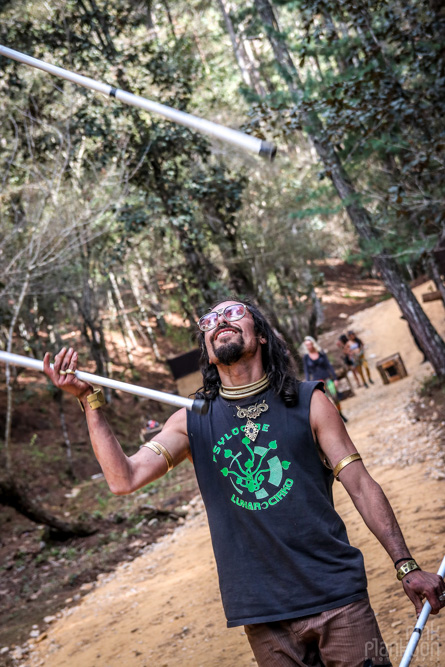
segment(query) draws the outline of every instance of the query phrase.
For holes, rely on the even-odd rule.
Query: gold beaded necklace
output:
[[[222,398],[233,400],[243,399],[257,394],[261,392],[269,386],[269,380],[265,373],[262,378],[256,382],[241,386],[233,387],[229,387],[221,385],[219,392]],[[237,412],[236,416],[239,418],[247,418],[247,422],[244,428],[244,433],[252,442],[255,441],[260,429],[252,420],[259,417],[261,413],[266,411],[270,408],[264,400],[246,407],[237,406]]]

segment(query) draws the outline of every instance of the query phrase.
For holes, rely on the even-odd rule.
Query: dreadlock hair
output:
[[[296,377],[295,363],[285,343],[274,331],[265,317],[256,306],[245,299],[241,302],[245,304],[253,319],[255,332],[258,338],[263,337],[267,342],[261,346],[263,367],[269,380],[270,387],[280,396],[287,407],[292,407],[298,403],[299,386],[300,382]],[[205,343],[204,332],[199,331],[198,340],[201,349],[200,366],[203,377],[203,385],[194,396],[213,401],[219,393],[221,382],[216,365],[210,362]]]

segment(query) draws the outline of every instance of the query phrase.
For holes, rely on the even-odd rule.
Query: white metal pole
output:
[[[398,667],[408,667],[414,654],[416,648],[429,615],[431,611],[431,607],[430,602],[426,601],[419,616],[415,627],[408,643],[401,661]],[[445,577],[445,555],[437,573],[441,577]]]
[[[109,85],[45,62],[4,46],[0,45],[0,54],[7,57],[39,69],[51,74],[108,96],[114,97],[125,104],[137,107],[160,115],[172,121],[231,144],[272,160],[276,153],[276,146],[270,143],[241,132],[201,118],[188,113],[183,112],[114,87]]]
[[[87,372],[77,371],[75,372],[77,378],[91,384],[119,390],[145,398],[172,405],[179,408],[184,407],[189,410],[201,414],[205,414],[208,409],[208,405],[206,401],[202,399],[191,399],[180,396],[146,388],[131,384],[99,376]],[[0,361],[2,362],[43,372],[43,362],[35,359],[20,355],[0,351]]]

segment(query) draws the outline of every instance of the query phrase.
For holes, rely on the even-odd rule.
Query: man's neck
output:
[[[240,361],[228,366],[218,365],[217,369],[223,386],[230,387],[234,387],[248,385],[261,379],[265,373],[261,360],[256,360]]]

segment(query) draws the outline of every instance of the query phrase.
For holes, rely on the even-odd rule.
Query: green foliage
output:
[[[436,393],[445,395],[445,382],[443,378],[440,378],[435,375],[432,375],[424,380],[421,387],[420,394],[425,397],[431,395],[432,393]]]
[[[8,327],[14,303],[25,285],[27,293],[20,318],[23,346],[38,358],[49,345],[54,349],[79,325],[101,373],[107,364],[106,317],[111,304],[109,272],[116,274],[128,311],[137,310],[130,270],[136,271],[143,286],[144,319],[155,318],[160,331],[182,350],[192,346],[191,332],[164,322],[171,311],[192,323],[208,305],[227,293],[256,297],[291,345],[319,324],[315,287],[323,280],[316,265],[327,255],[340,254],[359,259],[368,269],[379,252],[411,270],[419,268],[445,227],[441,190],[444,150],[444,85],[443,20],[428,3],[387,1],[357,4],[322,0],[276,0],[273,5],[278,21],[272,26],[263,24],[256,1],[230,3],[229,14],[239,46],[245,48],[245,71],[237,61],[217,4],[195,0],[170,6],[170,15],[162,5],[125,3],[119,0],[78,3],[57,0],[50,5],[22,0],[1,6],[0,41],[16,49],[157,101],[280,142],[280,156],[274,166],[240,155],[224,146],[214,146],[203,136],[145,112],[117,103],[3,57],[0,75],[0,142],[5,156],[2,168],[0,283],[0,324]],[[330,164],[320,166],[306,137],[312,131],[331,146],[356,184],[357,194],[339,204],[332,186]],[[347,205],[365,205],[372,215],[374,239],[358,246],[347,220]],[[272,39],[282,39],[291,57],[279,63],[271,48]],[[117,314],[110,326],[117,327]]]
[[[267,28],[269,38],[278,37],[289,50],[293,62],[277,69],[277,61],[270,59],[268,66],[276,86],[274,92],[251,109],[252,125],[277,134],[288,142],[296,130],[304,129],[330,145],[353,178],[362,200],[373,215],[376,243],[371,258],[380,253],[401,263],[421,268],[421,262],[436,243],[445,226],[445,218],[441,186],[445,143],[443,120],[445,105],[444,53],[443,49],[444,21],[441,12],[431,3],[410,2],[401,4],[392,0],[375,3],[349,3],[320,0],[281,0],[273,3],[279,7],[280,31]],[[259,20],[256,11],[259,2],[253,2],[238,11],[239,18],[249,16],[253,24]],[[369,255],[368,248],[362,248],[363,256]],[[311,187],[314,197],[317,189],[314,183]],[[297,216],[305,215],[301,208]],[[324,170],[320,177],[330,174]]]

